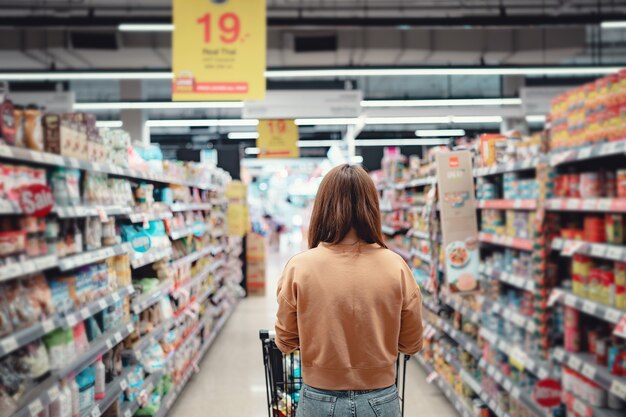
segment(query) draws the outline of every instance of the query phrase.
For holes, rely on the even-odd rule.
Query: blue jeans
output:
[[[401,417],[401,411],[398,393],[395,385],[382,389],[366,391],[330,391],[322,390],[303,385],[300,395],[296,413],[296,417]]]

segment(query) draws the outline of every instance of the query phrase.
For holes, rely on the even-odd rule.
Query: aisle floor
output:
[[[267,268],[267,289],[265,297],[251,297],[241,301],[233,315],[199,365],[199,371],[192,379],[169,413],[169,417],[268,417],[264,374],[260,341],[258,335],[259,329],[273,327],[276,309],[275,292],[278,279],[287,260],[298,250],[288,247],[283,247],[280,253],[269,253]],[[452,417],[458,415],[441,391],[434,385],[426,384],[426,374],[414,359],[408,363],[405,416],[410,417],[435,416],[442,417]]]

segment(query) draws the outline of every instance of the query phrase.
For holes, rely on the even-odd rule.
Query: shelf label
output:
[[[559,348],[558,348],[554,350],[554,355],[558,362],[563,362],[565,356],[565,352],[563,349]]]
[[[13,155],[13,153],[10,147],[5,145],[0,145],[0,156],[7,157],[12,157]]]
[[[505,379],[503,385],[504,389],[509,393],[512,388],[512,384],[510,380],[509,379]]]
[[[40,399],[36,399],[35,401],[31,402],[28,406],[29,412],[31,416],[31,417],[35,417],[40,413],[43,411],[43,406]]]
[[[120,383],[120,387],[122,391],[125,391],[128,387],[128,383],[126,379],[122,379],[122,381]]]
[[[565,241],[562,251],[562,255],[565,256],[570,257],[580,250],[585,246],[585,242],[569,240],[570,241]]]
[[[517,387],[513,387],[512,391],[511,389],[511,395],[514,397],[512,398],[519,399],[520,397],[520,389]]]
[[[124,413],[124,417],[132,417],[132,413],[130,409],[126,409]]]
[[[592,244],[590,253],[592,256],[599,257],[604,257],[606,253],[606,247],[605,247],[601,245],[593,245]]]
[[[582,306],[582,310],[587,313],[592,315],[595,313],[596,309],[596,304],[593,302],[589,300],[584,300]]]
[[[582,368],[581,373],[588,378],[592,380],[594,380],[596,371],[595,367],[587,363],[585,363]]]
[[[89,309],[85,307],[80,310],[80,314],[83,319],[87,318],[91,316],[91,313]]]
[[[580,208],[580,200],[576,199],[568,199],[566,204],[566,208],[569,210],[576,210]]]
[[[114,334],[114,339],[116,343],[116,344],[121,342],[122,338],[122,336],[120,332],[118,332]]]
[[[11,336],[8,336],[0,341],[0,347],[4,353],[9,352],[16,350],[19,346],[15,337]]]
[[[107,339],[105,343],[107,347],[108,350],[111,350],[113,346],[113,343],[111,339]]]
[[[98,301],[98,305],[100,309],[104,309],[108,307],[108,305],[105,299],[101,299]]]
[[[622,259],[623,249],[620,247],[613,247],[613,246],[608,248],[606,257],[610,259],[621,261]]]
[[[611,308],[607,308],[605,312],[604,316],[606,320],[617,324],[625,313]]]
[[[120,301],[120,297],[118,293],[116,292],[111,295],[113,301],[116,303]]]
[[[623,315],[619,320],[619,321],[615,327],[614,326],[613,334],[620,337],[625,338],[626,338],[626,315]]]
[[[101,411],[98,404],[96,404],[92,409],[90,414],[91,416],[92,417],[100,417],[101,415]]]
[[[579,370],[582,363],[581,359],[573,355],[570,355],[567,362],[567,365],[574,370],[577,371]]]
[[[592,147],[585,147],[579,151],[578,158],[579,159],[586,159],[590,157],[592,153]]]
[[[610,391],[613,394],[619,397],[624,400],[626,400],[626,384],[616,379],[613,379],[611,384]]]
[[[53,319],[47,319],[42,322],[42,327],[44,334],[46,334],[50,332],[56,328],[56,326]]]
[[[69,327],[74,327],[77,323],[77,318],[75,314],[70,314],[66,319]]]

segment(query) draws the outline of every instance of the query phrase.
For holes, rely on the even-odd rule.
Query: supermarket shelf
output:
[[[624,415],[623,411],[606,409],[604,408],[593,407],[578,398],[573,394],[564,390],[563,395],[563,402],[568,405],[568,407],[574,410],[576,414],[582,416],[605,417],[623,417]]]
[[[171,264],[172,267],[177,267],[194,262],[199,259],[205,256],[209,255],[214,252],[214,247],[210,246],[185,256],[179,259],[172,261]]]
[[[203,224],[202,227],[196,226],[190,226],[171,231],[168,236],[173,240],[176,240],[190,236],[194,235],[199,236],[197,235],[202,235],[206,232],[207,228],[205,224]]]
[[[503,337],[497,335],[486,328],[482,327],[479,332],[479,335],[488,341],[495,348],[506,354],[510,359],[523,366],[524,369],[532,373],[542,379],[549,377],[551,374],[549,367],[546,363],[530,356],[520,348],[512,345]]]
[[[430,239],[430,236],[428,232],[425,232],[416,230],[412,230],[408,233],[410,237],[414,237],[422,239]]]
[[[400,248],[396,246],[390,246],[389,249],[390,249],[394,252],[402,257],[406,262],[410,262],[412,257],[410,252]]]
[[[90,303],[76,312],[69,314],[60,314],[46,320],[41,321],[30,327],[15,332],[10,335],[0,339],[0,358],[12,352],[29,343],[42,337],[46,334],[58,328],[71,327],[103,310],[108,307],[134,292],[133,286],[131,285]]]
[[[425,186],[430,185],[436,183],[436,176],[429,176],[415,179],[402,183],[398,183],[394,185],[394,188],[399,189],[413,188]]]
[[[23,148],[12,147],[4,145],[0,145],[0,159],[7,160],[25,162],[29,162],[40,165],[57,166],[82,169],[87,171],[105,173],[132,179],[142,180],[168,184],[182,185],[205,189],[215,189],[215,187],[207,184],[201,184],[194,182],[174,179],[163,174],[147,173],[118,166],[106,163],[100,163],[43,152],[35,151]]]
[[[546,207],[548,210],[559,211],[572,211],[595,212],[626,212],[626,198],[587,198],[583,199],[573,198],[557,198],[555,199],[550,199],[546,201]]]
[[[168,211],[163,211],[161,212],[135,212],[128,215],[129,220],[133,223],[140,223],[150,221],[156,221],[160,220],[169,219],[173,217],[172,212]]]
[[[518,313],[507,307],[497,302],[487,303],[483,305],[486,311],[490,311],[496,314],[518,327],[526,330],[532,333],[537,331],[537,325],[534,320],[532,316],[528,316]]]
[[[519,238],[515,238],[508,236],[498,235],[490,233],[483,232],[479,232],[479,240],[482,242],[488,243],[496,245],[508,247],[516,249],[528,251],[532,251],[533,247],[533,242],[528,239]]]
[[[132,417],[137,411],[141,407],[139,402],[142,395],[139,395],[143,392],[150,393],[154,390],[156,385],[161,378],[164,374],[163,371],[152,372],[145,380],[141,388],[137,394],[135,400],[127,404],[122,408],[121,412],[121,416],[126,417]]]
[[[552,291],[558,291],[559,295],[556,299],[568,306],[611,323],[615,324],[619,323],[622,318],[626,317],[626,311],[617,309],[607,305],[576,295],[569,291],[559,288]]]
[[[438,375],[436,382],[438,386],[447,398],[457,411],[461,417],[475,417],[475,416],[471,409],[456,393],[450,386],[449,384],[444,381],[442,377]],[[420,355],[416,355],[415,357],[424,370],[429,374],[436,372],[432,366]]]
[[[441,299],[449,306],[463,315],[464,319],[467,319],[476,324],[480,326],[480,313],[473,310],[467,306],[461,301],[460,302],[459,297],[441,294]]]
[[[535,210],[537,201],[532,199],[527,200],[519,199],[496,199],[492,200],[477,200],[476,203],[478,208],[485,209],[495,209],[506,210],[510,209],[527,210]]]
[[[431,311],[436,314],[441,310],[441,308],[435,300],[429,297],[424,297],[422,301],[422,304]]]
[[[604,143],[581,147],[577,149],[561,151],[555,151],[550,154],[550,165],[557,166],[562,164],[575,162],[614,155],[626,153],[626,140],[622,140],[612,142]]]
[[[586,255],[598,258],[607,259],[617,261],[623,261],[626,257],[626,246],[606,244],[558,238],[557,238],[552,241],[552,249],[555,250],[560,251],[562,256],[566,256],[570,257],[574,254],[579,254]]]
[[[169,293],[171,289],[173,284],[173,280],[171,278],[164,281],[156,287],[157,288],[149,293],[140,295],[139,297],[132,302],[131,307],[134,314],[138,314],[157,302],[161,297]]]
[[[1,201],[0,202],[0,215],[12,215],[21,214],[22,212],[21,208],[19,206],[16,202],[14,202],[7,200],[3,200]]]
[[[608,368],[595,363],[595,357],[591,354],[566,352],[562,347],[556,347],[553,352],[553,357],[559,362],[590,379],[623,400],[626,400],[626,377],[621,377],[611,374]]]
[[[444,319],[439,318],[436,324],[440,328],[454,340],[464,349],[477,359],[480,359],[482,356],[482,351],[478,346],[476,342],[462,332],[455,329],[448,323]]]
[[[133,269],[137,269],[146,265],[150,264],[168,257],[172,255],[172,247],[165,247],[163,248],[151,248],[148,252],[142,253],[136,253],[131,259],[131,265]]]
[[[169,205],[172,212],[192,211],[205,210],[211,210],[214,204],[210,202],[208,203],[176,203]]]
[[[431,263],[432,260],[431,259],[429,255],[425,254],[420,251],[415,249],[416,248],[412,248],[410,254],[418,258],[424,262],[427,263]]]
[[[131,208],[127,206],[92,206],[87,205],[83,206],[55,207],[53,211],[59,218],[76,218],[102,216],[116,216],[127,215],[131,213]]]
[[[551,415],[545,410],[533,399],[531,394],[519,388],[496,367],[487,363],[483,358],[479,362],[479,366],[485,370],[487,374],[508,392],[510,393],[512,397],[521,402],[534,414],[538,417],[548,417]]]
[[[542,161],[543,157],[533,157],[535,158],[530,158],[523,161],[511,162],[505,164],[501,164],[485,167],[476,168],[474,171],[474,176],[483,176],[492,175],[510,172],[514,172],[535,169],[538,163]]]
[[[58,265],[59,261],[56,255],[47,255],[39,257],[29,258],[24,261],[5,265],[0,267],[0,282],[26,275],[32,274],[56,267]]]
[[[119,244],[117,245],[89,251],[82,252],[78,254],[60,258],[58,262],[58,267],[61,271],[65,271],[73,269],[98,262],[114,256],[121,255],[129,252],[130,248],[127,244]]]
[[[68,375],[78,373],[95,361],[100,356],[127,337],[134,329],[133,322],[128,322],[108,332],[97,340],[91,343],[88,351],[79,356],[67,367],[61,370],[53,371],[50,376],[43,381],[22,399],[18,411],[14,413],[12,417],[35,417],[51,402],[58,397],[59,391],[59,381],[67,377]]]
[[[392,236],[397,234],[406,233],[408,227],[394,227],[387,225],[382,225],[382,231],[384,234]]]
[[[105,398],[98,402],[91,408],[81,411],[80,417],[100,417],[122,394],[125,389],[128,388],[128,377],[132,369],[130,366],[123,370],[122,374],[106,386]]]
[[[154,344],[161,339],[166,332],[176,323],[176,319],[172,317],[164,321],[154,328],[148,333],[143,336],[128,349],[137,360],[141,360],[142,356],[142,352],[146,350],[146,348]]]
[[[489,277],[501,281],[518,288],[524,290],[531,292],[536,292],[537,288],[536,282],[528,278],[497,270],[490,266],[481,263],[479,269],[480,273],[487,277]]]
[[[464,369],[461,369],[460,372],[461,377],[464,381],[481,399],[494,413],[497,417],[512,417],[507,413],[497,404],[496,400],[483,390],[481,384]]]

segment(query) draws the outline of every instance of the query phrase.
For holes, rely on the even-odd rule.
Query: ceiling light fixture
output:
[[[379,107],[441,107],[464,106],[508,106],[521,105],[523,101],[519,98],[474,98],[470,99],[443,99],[421,100],[364,100],[360,103],[362,107],[378,108]]]
[[[602,29],[621,29],[626,28],[626,21],[610,21],[606,22],[602,22],[600,26],[601,26]]]
[[[260,154],[260,149],[257,147],[247,147],[249,148],[245,148],[244,151],[246,155],[256,155]]]
[[[544,115],[527,115],[525,118],[528,123],[545,123],[546,119],[546,116]]]
[[[222,127],[245,126],[258,126],[258,119],[181,119],[179,120],[149,120],[145,122],[146,127],[213,127],[217,126]]]
[[[172,32],[174,28],[174,24],[170,24],[162,23],[164,24],[154,23],[125,23],[118,25],[118,31],[137,32]]]
[[[259,135],[258,132],[231,132],[227,134],[228,139],[236,140],[257,139]]]
[[[450,139],[430,138],[422,138],[418,139],[414,138],[408,139],[358,139],[355,141],[357,147],[380,146],[410,146],[433,145],[445,145],[450,143]]]
[[[214,102],[83,102],[74,104],[74,110],[79,111],[115,110],[141,109],[146,110],[171,109],[200,109],[223,108],[243,108],[243,102],[239,101],[218,101]]]
[[[401,76],[470,75],[492,75],[501,76],[506,75],[535,76],[562,75],[577,75],[590,76],[612,74],[624,68],[620,66],[548,66],[544,67],[456,67],[408,68],[357,68],[335,69],[278,69],[265,71],[265,78],[324,78],[347,77],[379,76],[384,77]],[[165,80],[170,80],[174,77],[172,71],[117,71],[105,72],[55,71],[53,72],[0,72],[0,80],[7,81],[42,81],[75,80],[154,79]]]
[[[438,130],[416,130],[415,135],[419,137],[454,137],[459,136],[457,137],[465,136],[465,129],[440,129]]]
[[[96,127],[109,128],[122,128],[124,123],[120,120],[99,120],[101,121],[96,121]]]
[[[358,118],[302,118],[298,119],[295,119],[295,124],[300,126],[304,125],[308,126],[309,125],[350,125],[358,123]]]

